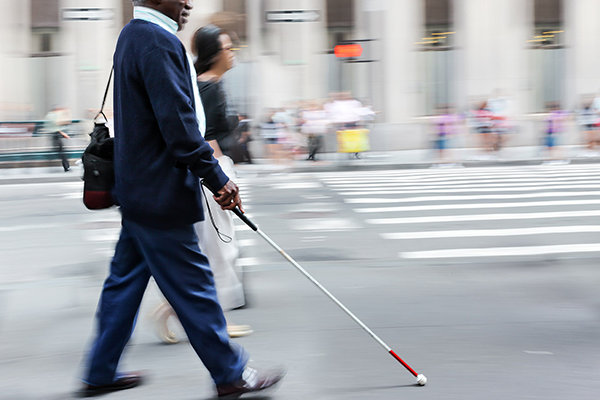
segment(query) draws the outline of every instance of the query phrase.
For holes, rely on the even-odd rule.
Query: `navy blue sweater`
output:
[[[194,105],[194,99],[190,68],[185,49],[177,37],[151,22],[134,19],[121,31],[114,56],[115,164],[115,196],[124,217],[145,225],[161,228],[184,226],[203,219],[199,176],[214,190],[219,190],[229,181],[212,155],[212,149],[199,132]]]

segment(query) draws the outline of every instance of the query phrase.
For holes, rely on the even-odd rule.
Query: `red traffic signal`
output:
[[[359,44],[345,44],[343,45],[339,45],[335,46],[334,51],[336,58],[356,58],[361,56],[363,52],[363,47]]]

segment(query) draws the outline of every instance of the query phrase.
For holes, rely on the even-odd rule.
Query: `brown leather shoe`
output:
[[[96,385],[85,384],[83,388],[76,393],[76,396],[81,398],[97,396],[117,391],[133,388],[142,384],[145,380],[142,374],[138,372],[123,373],[113,384],[96,386]]]
[[[246,367],[243,374],[242,379],[234,383],[229,384],[217,385],[218,398],[236,398],[246,393],[257,392],[274,387],[286,374],[285,368],[279,367],[264,371],[248,367]]]

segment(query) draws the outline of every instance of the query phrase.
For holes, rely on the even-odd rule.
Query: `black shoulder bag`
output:
[[[101,108],[99,112],[94,119],[94,130],[90,133],[91,141],[83,153],[82,160],[84,172],[82,178],[84,182],[83,201],[84,205],[89,209],[94,210],[110,208],[115,204],[112,197],[112,192],[115,182],[113,157],[114,149],[114,139],[110,137],[109,130],[106,126],[107,119],[103,111],[107,95],[110,85],[114,68],[113,66],[110,73]],[[104,122],[97,122],[100,116],[104,116]]]

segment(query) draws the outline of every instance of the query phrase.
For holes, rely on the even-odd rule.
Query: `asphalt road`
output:
[[[316,288],[259,237],[239,223],[237,233],[242,250],[248,306],[229,315],[234,322],[251,324],[256,333],[238,341],[251,352],[254,365],[286,364],[289,373],[279,390],[266,399],[596,399],[600,390],[599,300],[600,212],[600,165],[555,166],[336,172],[270,175],[247,173],[238,178],[251,219],[335,295],[416,370],[430,379],[426,387],[414,386],[414,378]],[[93,332],[93,314],[120,226],[117,211],[87,212],[80,201],[80,181],[42,183],[34,178],[0,183],[0,400],[66,399],[78,386],[81,364]],[[152,382],[140,388],[111,395],[106,399],[210,399],[213,393],[211,380],[187,342],[165,346],[156,339],[149,313],[161,301],[157,287],[151,284],[141,309],[138,327],[122,361],[124,370],[149,369]]]

